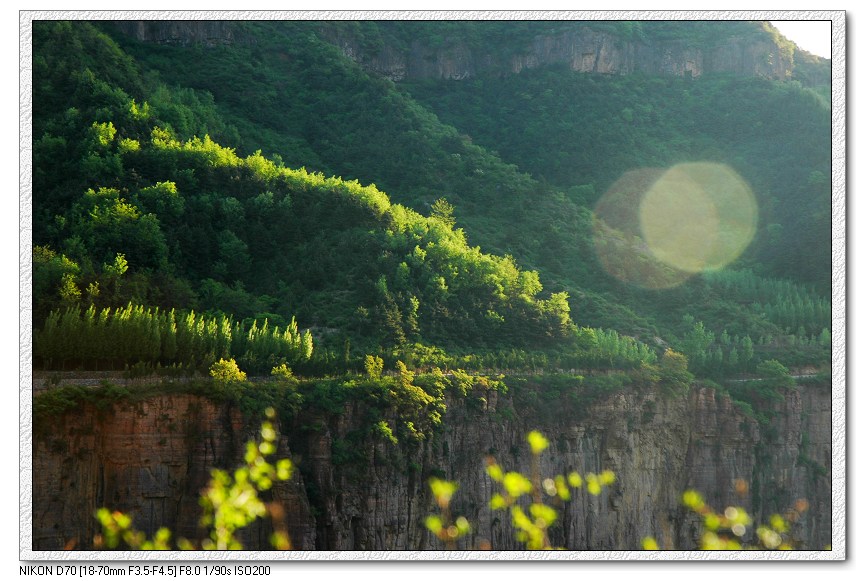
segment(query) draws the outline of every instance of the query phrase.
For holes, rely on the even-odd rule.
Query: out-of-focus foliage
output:
[[[501,489],[490,497],[490,508],[495,511],[509,511],[516,538],[529,550],[548,550],[554,548],[550,542],[548,531],[557,520],[563,503],[571,501],[575,492],[584,487],[590,495],[600,496],[603,490],[616,482],[616,475],[609,470],[581,475],[576,472],[542,479],[539,469],[539,456],[549,447],[550,441],[536,430],[526,436],[532,455],[531,473],[507,472],[492,458],[487,459],[487,475]],[[771,514],[768,524],[753,527],[753,519],[743,507],[731,506],[719,513],[709,507],[699,492],[687,489],[682,496],[682,505],[700,517],[700,550],[790,550],[798,547],[789,537],[790,527],[808,507],[808,502],[801,498],[785,515]],[[450,508],[452,498],[459,488],[458,483],[432,478],[429,483],[433,497],[441,513],[428,516],[425,522],[427,528],[451,550],[459,548],[457,542],[472,531],[469,520],[461,516],[453,519]],[[641,543],[641,550],[659,550],[659,543],[652,537],[645,537]],[[481,541],[482,546],[461,548],[490,548],[488,541]],[[747,484],[737,480],[737,488],[747,489]],[[676,547],[664,547],[670,551]]]
[[[532,431],[526,436],[532,455],[531,473],[527,475],[517,472],[505,472],[493,457],[487,458],[487,474],[500,490],[491,496],[490,509],[509,512],[516,539],[529,550],[553,550],[547,531],[556,522],[561,504],[571,500],[573,492],[585,485],[585,491],[594,496],[600,495],[605,487],[612,485],[616,481],[613,471],[605,470],[598,474],[590,473],[583,478],[578,472],[541,478],[539,456],[549,445],[549,441],[540,432]],[[466,517],[458,517],[451,525],[450,500],[459,487],[457,483],[433,478],[429,484],[441,514],[428,516],[425,522],[428,529],[451,549],[457,548],[457,541],[472,531]]]
[[[286,550],[291,548],[284,517],[284,509],[276,503],[266,503],[260,495],[273,487],[274,483],[290,479],[294,467],[289,459],[281,459],[272,465],[267,459],[276,452],[278,437],[272,421],[277,413],[270,408],[266,412],[268,419],[262,423],[260,431],[261,442],[253,440],[247,442],[243,465],[231,473],[218,469],[212,470],[210,482],[199,498],[202,511],[201,525],[208,531],[208,536],[199,542],[178,538],[174,548],[171,543],[171,531],[161,527],[151,539],[133,527],[133,516],[102,507],[95,514],[102,528],[94,543],[97,548],[144,550],[242,550],[243,546],[237,536],[238,531],[267,516],[272,518],[274,531],[269,541],[275,550]]]
[[[807,501],[801,500],[784,516],[777,514],[770,515],[769,523],[755,526],[752,518],[744,508],[730,505],[722,512],[716,512],[706,504],[701,494],[694,490],[686,490],[682,496],[682,504],[700,517],[702,528],[700,539],[700,550],[791,550],[798,548],[789,536],[791,522],[797,520],[807,508]],[[643,550],[658,550],[658,543],[650,536],[643,540]]]

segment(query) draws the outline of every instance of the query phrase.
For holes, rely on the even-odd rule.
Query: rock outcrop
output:
[[[162,526],[168,527],[177,538],[197,539],[201,537],[199,496],[209,480],[213,468],[234,468],[242,463],[246,440],[255,436],[255,425],[247,423],[236,408],[215,404],[206,398],[177,395],[156,397],[133,403],[119,403],[108,409],[91,406],[67,414],[48,430],[36,431],[33,449],[33,550],[56,550],[68,546],[89,549],[99,525],[94,518],[95,510],[104,506],[131,514],[138,529],[152,533]],[[274,486],[271,497],[293,508],[285,520],[293,541],[300,548],[314,544],[314,525],[301,476],[296,470],[291,481]],[[262,520],[244,533],[242,539],[247,546],[266,546],[270,531]],[[278,449],[279,457],[292,457],[284,437]]]
[[[536,428],[553,442],[541,458],[541,475],[614,470],[617,483],[596,497],[581,493],[560,509],[560,522],[552,531],[552,543],[574,550],[637,549],[643,536],[652,535],[662,547],[687,549],[697,547],[698,520],[680,505],[681,492],[691,487],[702,492],[712,507],[744,506],[760,523],[806,499],[810,507],[793,526],[793,537],[809,548],[821,548],[831,541],[831,403],[829,387],[806,386],[791,390],[775,408],[773,421],[765,426],[743,413],[728,397],[708,388],[693,389],[687,398],[670,399],[653,392],[614,394],[580,410],[559,409],[554,418],[519,412],[510,397],[490,390],[484,397],[450,402],[441,431],[419,442],[398,444],[356,437],[364,410],[350,405],[343,413],[298,418],[293,426],[284,426],[279,455],[290,456],[298,468],[292,480],[275,489],[273,495],[285,505],[294,548],[312,550],[411,550],[441,548],[424,527],[424,517],[436,511],[426,481],[434,475],[460,482],[451,508],[472,522],[472,534],[461,542],[464,548],[518,549],[507,515],[487,507],[495,488],[485,471],[485,457],[492,454],[505,469],[529,473],[531,464],[524,434]],[[34,449],[34,550],[60,549],[74,538],[78,548],[88,548],[94,532],[93,512],[101,505],[133,513],[137,527],[151,532],[166,525],[180,536],[198,537],[198,496],[213,467],[233,467],[242,461],[243,443],[255,432],[235,408],[195,396],[163,396],[102,410],[90,405],[57,418],[50,431],[36,435]],[[267,529],[264,523],[243,536],[247,548],[266,548]],[[737,495],[735,483],[740,480],[751,485],[746,494]]]
[[[113,22],[115,26],[125,34],[143,42],[181,46],[186,46],[198,44],[210,47],[224,45],[230,45],[247,40],[242,35],[238,35],[236,26],[230,21],[196,20],[181,20],[173,21],[165,20],[143,21],[130,20]]]
[[[528,41],[517,45],[484,46],[451,37],[435,45],[416,39],[405,45],[390,41],[386,36],[373,48],[368,48],[352,31],[323,23],[314,24],[324,39],[338,47],[343,53],[369,71],[395,81],[427,79],[464,80],[483,74],[503,75],[548,65],[565,65],[576,72],[623,75],[638,74],[692,77],[718,73],[782,80],[797,78],[808,85],[828,83],[828,68],[809,60],[822,60],[797,50],[792,54],[778,45],[770,35],[731,36],[719,41],[696,43],[678,39],[670,40],[649,39],[631,40],[575,22],[547,32],[539,26],[539,33]],[[243,27],[232,21],[118,21],[113,24],[120,32],[143,42],[181,46],[198,45],[213,46],[255,43],[254,37],[243,33]]]
[[[652,75],[697,77],[709,73],[727,73],[742,76],[753,76],[782,80],[790,78],[793,68],[792,58],[768,37],[731,37],[720,43],[698,46],[680,40],[630,41],[606,32],[575,24],[564,31],[537,35],[522,49],[516,47],[506,55],[483,47],[473,47],[456,39],[438,47],[432,47],[416,40],[404,51],[387,44],[372,53],[364,51],[360,42],[351,34],[335,29],[324,28],[324,36],[345,54],[368,70],[396,81],[426,79],[463,80],[483,74],[512,74],[546,65],[563,64],[575,72],[626,75],[638,73]]]

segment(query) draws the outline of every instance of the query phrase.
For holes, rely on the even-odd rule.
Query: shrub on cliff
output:
[[[775,359],[760,362],[756,369],[758,376],[773,387],[794,387],[795,381],[786,367]]]
[[[241,381],[245,381],[247,377],[245,372],[241,371],[234,359],[225,360],[226,359],[222,359],[212,364],[209,370],[210,375],[216,382],[227,383]]]
[[[671,349],[667,349],[661,359],[659,366],[660,385],[664,391],[674,394],[679,394],[686,393],[695,377],[688,370],[688,360],[686,356]]]

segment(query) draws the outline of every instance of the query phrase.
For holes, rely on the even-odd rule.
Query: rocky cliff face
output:
[[[131,20],[127,21],[117,21],[113,23],[121,32],[140,41],[161,44],[184,46],[199,44],[206,46],[232,45],[238,42],[243,43],[249,40],[237,33],[237,27],[229,21],[210,21],[206,20],[192,21],[138,21]]]
[[[553,441],[542,457],[541,475],[550,476],[575,470],[583,473],[614,470],[618,481],[598,497],[580,494],[560,510],[561,523],[551,532],[554,544],[578,550],[634,549],[647,534],[657,538],[662,547],[693,548],[697,542],[697,521],[680,506],[680,493],[689,487],[701,491],[716,510],[733,504],[746,507],[760,522],[806,498],[811,507],[794,525],[793,536],[809,548],[821,548],[831,540],[830,458],[831,454],[830,389],[810,386],[791,390],[776,408],[775,419],[765,427],[741,413],[731,400],[708,388],[694,389],[687,399],[667,399],[655,393],[620,393],[598,401],[586,410],[561,410],[553,417],[533,417],[514,409],[512,398],[490,391],[485,398],[450,403],[442,432],[414,444],[351,439],[364,410],[349,406],[342,414],[298,418],[294,426],[285,426],[280,454],[290,456],[298,467],[293,480],[273,492],[286,508],[294,548],[313,550],[396,550],[441,548],[423,526],[424,517],[436,511],[426,483],[431,474],[460,482],[451,508],[469,519],[474,529],[463,545],[473,549],[488,543],[495,550],[518,549],[507,515],[487,508],[494,486],[484,470],[486,455],[494,455],[504,469],[530,472],[530,459],[524,434],[538,428]],[[229,467],[241,463],[243,442],[253,433],[237,410],[191,396],[163,396],[102,411],[90,406],[57,419],[49,433],[37,434],[34,447],[34,550],[59,549],[75,538],[79,548],[89,547],[94,531],[93,510],[103,505],[133,513],[137,527],[152,531],[164,524],[184,537],[197,537],[197,497],[213,466]],[[266,524],[243,537],[248,548],[265,546]],[[734,484],[739,478],[751,484],[747,495],[737,496]]]
[[[336,29],[324,29],[325,37],[340,48],[344,54],[369,70],[395,81],[425,79],[463,80],[482,74],[511,74],[545,65],[564,64],[575,72],[625,75],[637,73],[657,75],[698,77],[708,73],[729,73],[742,76],[755,76],[779,80],[789,79],[793,69],[793,60],[768,38],[732,38],[713,46],[693,46],[681,41],[631,41],[584,26],[576,26],[570,29],[552,34],[539,34],[523,49],[515,48],[510,55],[492,52],[485,48],[474,48],[456,38],[436,49],[414,40],[408,50],[399,50],[387,44],[373,53],[365,52],[355,36]]]
[[[514,74],[524,70],[552,64],[564,64],[576,72],[625,75],[637,73],[656,75],[697,77],[709,73],[725,73],[782,80],[789,79],[793,72],[793,58],[782,50],[768,37],[731,37],[720,43],[698,46],[679,40],[627,40],[609,33],[578,25],[557,32],[537,35],[524,47],[511,47],[506,54],[486,47],[473,46],[457,38],[434,47],[415,39],[407,49],[387,42],[370,51],[350,32],[324,24],[321,29],[324,38],[339,47],[344,54],[370,71],[395,81],[427,79],[464,80],[482,74]],[[252,42],[235,23],[228,21],[118,21],[114,25],[123,33],[145,42],[183,46],[198,44],[213,46]]]
[[[93,548],[92,540],[98,526],[93,516],[98,508],[105,506],[133,514],[136,528],[152,533],[163,525],[174,531],[174,538],[200,539],[198,523],[201,515],[198,501],[200,493],[206,486],[213,468],[230,468],[242,464],[245,442],[255,435],[255,426],[245,422],[237,409],[192,396],[159,396],[140,402],[119,404],[104,410],[91,406],[64,416],[46,433],[35,433],[33,451],[33,550],[58,550],[72,542],[75,548]],[[296,546],[311,546],[315,540],[314,527],[301,475],[295,472],[292,481],[275,485],[272,496],[293,508],[286,523]],[[253,526],[243,537],[246,546],[265,546],[270,532],[266,526]],[[278,452],[282,458],[292,456],[283,437]]]

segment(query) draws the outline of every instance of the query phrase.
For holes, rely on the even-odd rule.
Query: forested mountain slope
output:
[[[560,23],[553,30],[541,23],[349,23],[279,22],[95,24],[76,22],[34,25],[34,243],[38,248],[34,278],[37,322],[53,308],[74,301],[106,306],[131,300],[164,307],[193,308],[285,323],[293,316],[338,351],[347,343],[398,345],[417,342],[465,352],[487,348],[574,349],[578,327],[605,327],[658,346],[671,344],[691,357],[693,371],[717,373],[745,370],[764,356],[794,364],[822,362],[828,356],[829,192],[829,110],[823,96],[788,78],[810,70],[809,85],[821,81],[822,69],[755,23],[626,27],[624,23],[595,23],[589,28]],[[742,256],[714,272],[681,272],[646,251],[637,234],[608,217],[599,231],[596,202],[607,192],[627,200],[668,167],[685,162],[724,165],[752,191],[757,216]],[[678,46],[687,61],[698,38],[711,38],[715,53],[703,52],[698,78],[675,67],[657,71],[641,65],[607,75],[583,71],[580,66],[530,61],[516,72],[500,64],[540,49],[549,38],[580,40],[585,29],[600,43],[653,62],[650,48]],[[440,64],[466,49],[475,65],[464,81],[408,74],[396,84],[369,64],[387,56],[437,54]],[[719,55],[729,45],[770,47],[775,68],[743,61],[727,66]],[[617,271],[597,249],[605,245],[629,256]],[[740,363],[749,343],[757,350],[748,366]],[[627,274],[650,271],[644,281]],[[119,252],[128,265],[114,264]]]
[[[201,535],[198,495],[213,467],[236,467],[265,409],[281,432],[277,452],[297,466],[291,479],[266,492],[283,503],[295,549],[393,550],[441,548],[426,517],[443,508],[427,486],[433,477],[458,481],[464,494],[452,505],[476,527],[459,547],[521,548],[521,543],[491,507],[489,457],[529,474],[540,496],[540,473],[524,447],[530,429],[549,433],[543,467],[586,492],[561,508],[549,540],[568,549],[635,549],[648,534],[670,549],[699,547],[699,519],[682,506],[682,491],[693,486],[716,508],[736,502],[761,522],[800,506],[786,535],[796,547],[825,547],[832,533],[832,407],[828,369],[831,352],[828,62],[799,51],[764,22],[523,22],[33,21],[33,549],[97,546],[95,508],[126,511],[150,535],[163,524],[192,539]],[[246,548],[265,548],[269,522],[243,537]]]

